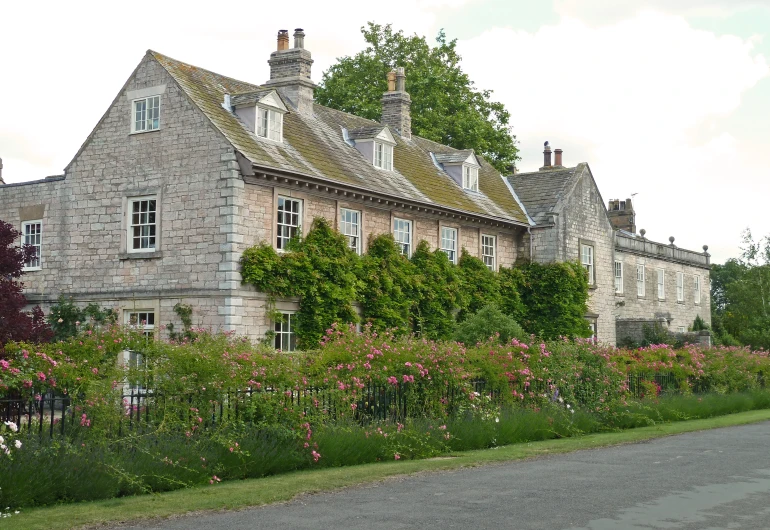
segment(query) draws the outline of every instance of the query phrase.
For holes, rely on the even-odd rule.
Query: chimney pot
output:
[[[563,153],[562,149],[555,149],[554,154],[555,152],[555,166],[562,167],[562,153]]]
[[[304,40],[305,34],[303,28],[296,28],[294,34],[294,48],[304,48]]]
[[[289,42],[288,30],[279,30],[277,38],[277,50],[280,51],[287,50]]]
[[[394,92],[396,89],[396,74],[395,70],[393,70],[387,73],[388,92]]]
[[[0,158],[0,185],[1,185],[5,184],[3,179],[2,176],[2,171],[3,167],[2,158]]]
[[[544,166],[540,170],[551,169],[552,167],[551,156],[552,152],[548,140],[544,144],[544,152],[543,150],[544,158]]]
[[[396,91],[401,92],[405,92],[405,72],[404,67],[397,67],[396,70]]]

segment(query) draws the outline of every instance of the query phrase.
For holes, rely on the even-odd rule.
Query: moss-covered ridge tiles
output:
[[[481,157],[477,157],[481,165],[479,172],[479,192],[465,190],[433,162],[430,152],[454,155],[468,153],[415,136],[406,140],[393,131],[397,144],[394,150],[394,171],[384,171],[377,168],[344,140],[342,130],[383,128],[380,123],[315,104],[312,114],[293,111],[293,106],[284,117],[283,143],[256,137],[235,115],[222,106],[225,94],[259,93],[267,88],[230,78],[178,61],[151,50],[151,55],[163,66],[210,121],[241,154],[258,167],[288,171],[350,185],[404,199],[417,201],[520,224],[529,224],[527,217],[499,173]]]

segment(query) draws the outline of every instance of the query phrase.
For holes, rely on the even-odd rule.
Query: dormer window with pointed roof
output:
[[[345,130],[343,134],[348,143],[352,145],[367,159],[371,161],[374,167],[388,171],[393,171],[394,149],[396,142],[388,127],[380,126],[373,126],[369,127],[360,127],[349,131]]]
[[[446,153],[432,153],[436,165],[443,170],[459,184],[464,189],[471,191],[478,192],[479,190],[478,184],[480,163],[472,150],[466,150]]]
[[[288,111],[276,90],[272,89],[226,96],[224,106],[235,113],[256,136],[277,142],[282,142],[283,136],[283,115]]]

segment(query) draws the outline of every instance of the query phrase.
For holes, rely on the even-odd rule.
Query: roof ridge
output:
[[[205,72],[237,83],[256,87],[256,90],[251,91],[265,90],[266,88],[262,85],[258,85],[215,72],[211,70],[187,63],[151,49],[148,49],[147,52],[153,55],[156,60],[159,56],[167,60],[173,61],[181,65]]]

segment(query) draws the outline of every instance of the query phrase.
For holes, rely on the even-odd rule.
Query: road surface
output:
[[[176,519],[145,523],[131,528],[177,530],[286,529],[384,530],[405,529],[543,529],[633,530],[664,529],[704,530],[721,529],[770,529],[770,422],[686,434],[625,446],[593,450],[463,470],[419,475],[322,494],[304,496],[292,502],[244,510],[183,517]]]

